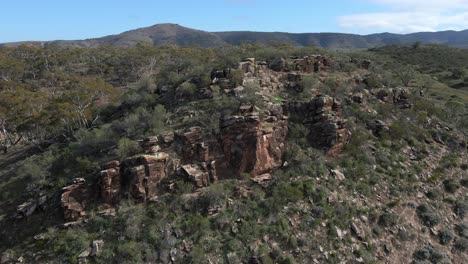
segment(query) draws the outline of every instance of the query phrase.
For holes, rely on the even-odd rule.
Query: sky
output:
[[[338,32],[364,34],[387,32],[398,33],[407,33],[425,31],[458,30],[468,29],[468,0],[296,0],[185,0],[67,0],[0,0],[0,43],[5,42],[32,40],[80,39],[100,37],[129,30],[161,23],[173,23],[192,28],[209,31],[231,31],[236,30],[293,32],[297,33],[324,32]]]

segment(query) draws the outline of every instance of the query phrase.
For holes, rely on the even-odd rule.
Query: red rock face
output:
[[[104,203],[111,205],[117,202],[121,192],[121,184],[120,165],[120,161],[112,161],[103,165],[102,168],[103,169],[100,173],[101,181],[101,197]]]
[[[157,188],[162,179],[164,179],[170,173],[172,162],[168,154],[160,152],[154,155],[143,155],[130,158],[123,161],[120,167],[123,181],[122,188],[128,192],[132,198],[139,202],[143,202],[157,195]]]
[[[61,204],[64,211],[64,219],[67,221],[75,221],[82,217],[86,214],[85,209],[89,201],[89,195],[87,187],[84,181],[67,186],[63,188],[63,192],[61,198]]]
[[[269,172],[273,169],[282,165],[282,159],[285,149],[285,144],[287,133],[287,119],[283,114],[283,110],[281,106],[273,105],[274,110],[270,112],[266,118],[260,118],[259,114],[254,106],[247,106],[241,107],[239,115],[229,116],[222,118],[220,126],[222,146],[225,160],[236,176],[239,176],[244,173],[250,174],[253,177]]]

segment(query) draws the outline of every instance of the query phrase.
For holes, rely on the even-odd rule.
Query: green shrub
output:
[[[450,261],[448,257],[445,253],[439,252],[430,245],[428,245],[416,251],[413,255],[414,262],[412,262],[416,264],[423,263],[442,263],[446,264],[450,263]]]
[[[117,152],[118,156],[122,159],[138,154],[141,150],[140,146],[137,142],[132,140],[128,138],[122,138],[118,141]]]
[[[466,188],[468,188],[468,177],[466,177],[460,180],[460,184]]]
[[[468,252],[468,239],[464,238],[459,238],[455,241],[454,246],[454,248],[457,250],[464,252]]]
[[[225,193],[224,186],[221,184],[214,184],[209,187],[199,196],[195,202],[195,206],[194,209],[204,214],[207,214],[210,209],[215,207],[222,206],[225,204],[226,195]]]
[[[53,239],[51,239],[52,243],[51,247],[53,248],[54,253],[58,256],[63,256],[71,263],[78,263],[77,257],[80,253],[89,247],[90,241],[89,233],[85,232],[84,230],[76,229],[71,229],[63,232],[56,233],[57,236]]]
[[[378,223],[380,226],[387,227],[391,227],[397,224],[397,222],[398,218],[396,214],[392,213],[393,212],[385,211],[379,218]]]
[[[115,259],[119,259],[119,262],[124,263],[144,263],[140,244],[134,241],[124,241],[120,243],[119,242],[116,251],[116,255]]]
[[[441,220],[441,219],[433,208],[428,205],[424,204],[418,206],[416,210],[419,217],[425,226],[432,227],[438,224]]]
[[[459,183],[453,179],[446,179],[448,180],[444,180],[443,183],[445,191],[446,191],[450,193],[455,193],[460,187]]]
[[[456,203],[455,204],[453,208],[454,212],[462,219],[467,215],[468,211],[468,200],[458,200],[454,202]]]
[[[464,222],[459,224],[458,224],[455,229],[460,236],[464,238],[468,239],[468,222]]]
[[[453,231],[447,227],[445,227],[440,230],[438,235],[440,244],[445,245],[449,244],[453,239],[454,239],[455,235]]]

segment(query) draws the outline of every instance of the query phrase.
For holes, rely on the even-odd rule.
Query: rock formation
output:
[[[328,96],[319,96],[307,102],[292,102],[284,104],[275,104],[266,99],[261,108],[244,102],[235,113],[222,115],[219,121],[219,133],[213,130],[207,131],[197,126],[145,138],[140,143],[144,154],[139,155],[120,161],[112,161],[103,165],[100,172],[100,199],[102,203],[112,206],[117,204],[122,197],[130,197],[138,202],[146,202],[156,196],[162,180],[173,175],[191,182],[198,188],[206,187],[221,178],[239,178],[250,177],[253,181],[263,185],[267,184],[273,171],[283,165],[288,131],[289,111],[309,129],[309,140],[314,147],[325,150],[329,155],[337,155],[349,138],[346,120],[342,117],[340,101]],[[330,58],[316,55],[288,60],[282,59],[270,62],[257,62],[252,58],[240,63],[239,69],[243,76],[244,85],[250,84],[259,88],[258,94],[264,98],[283,89],[293,89],[299,92],[303,90],[302,83],[304,75],[324,70],[333,65]],[[63,196],[67,219],[76,219],[85,214],[82,196],[84,189],[79,185],[68,186]],[[220,86],[224,83],[229,85],[221,87],[226,94],[240,95],[245,87],[232,88],[232,74],[230,69],[211,72],[212,83]],[[197,79],[190,79],[186,84],[198,85]]]
[[[131,196],[135,201],[143,202],[157,195],[157,188],[160,182],[171,173],[173,164],[171,159],[167,153],[160,152],[153,155],[141,155],[129,158],[123,161],[120,166],[122,185],[123,190]]]
[[[287,133],[287,113],[281,105],[271,105],[265,118],[261,118],[257,108],[250,105],[245,105],[240,108],[239,114],[230,116],[226,116],[221,119],[220,128],[221,132],[223,152],[226,160],[236,176],[240,176],[243,173],[248,173],[253,177],[261,174],[268,173],[273,169],[281,166],[284,152]]]
[[[102,168],[103,169],[100,173],[101,181],[101,197],[104,203],[109,204],[114,204],[118,199],[121,192],[121,186],[120,163],[119,161],[112,161],[103,165]]]
[[[64,213],[64,219],[67,221],[75,221],[82,217],[86,214],[85,209],[88,205],[90,196],[88,188],[85,181],[81,179],[75,180],[73,184],[63,188],[63,192],[61,198],[61,203]]]
[[[341,105],[340,101],[329,96],[319,96],[308,102],[291,102],[289,106],[292,114],[298,116],[302,119],[304,124],[310,131],[309,138],[310,143],[317,148],[325,150],[330,155],[334,155],[340,152],[350,137],[350,133],[347,127],[347,121],[342,116]]]

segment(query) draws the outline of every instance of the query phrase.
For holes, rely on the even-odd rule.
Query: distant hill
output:
[[[153,26],[128,31],[120,34],[107,36],[99,38],[80,40],[61,40],[42,42],[35,41],[6,43],[0,45],[0,47],[17,46],[21,44],[28,44],[42,46],[54,45],[72,47],[93,47],[105,45],[110,45],[122,47],[130,47],[135,45],[140,42],[146,42],[155,45],[170,45],[187,46],[194,45],[204,47],[213,47],[229,45],[237,45],[244,42],[259,44],[285,43],[295,45],[306,46],[312,44],[323,48],[332,49],[346,49],[365,48],[396,44],[411,44],[419,41],[425,44],[439,44],[463,48],[468,48],[468,30],[459,31],[426,32],[407,34],[399,34],[385,33],[366,35],[361,35],[338,33],[301,33],[267,32],[238,31],[228,32],[209,32],[188,28],[175,24],[158,24]]]

